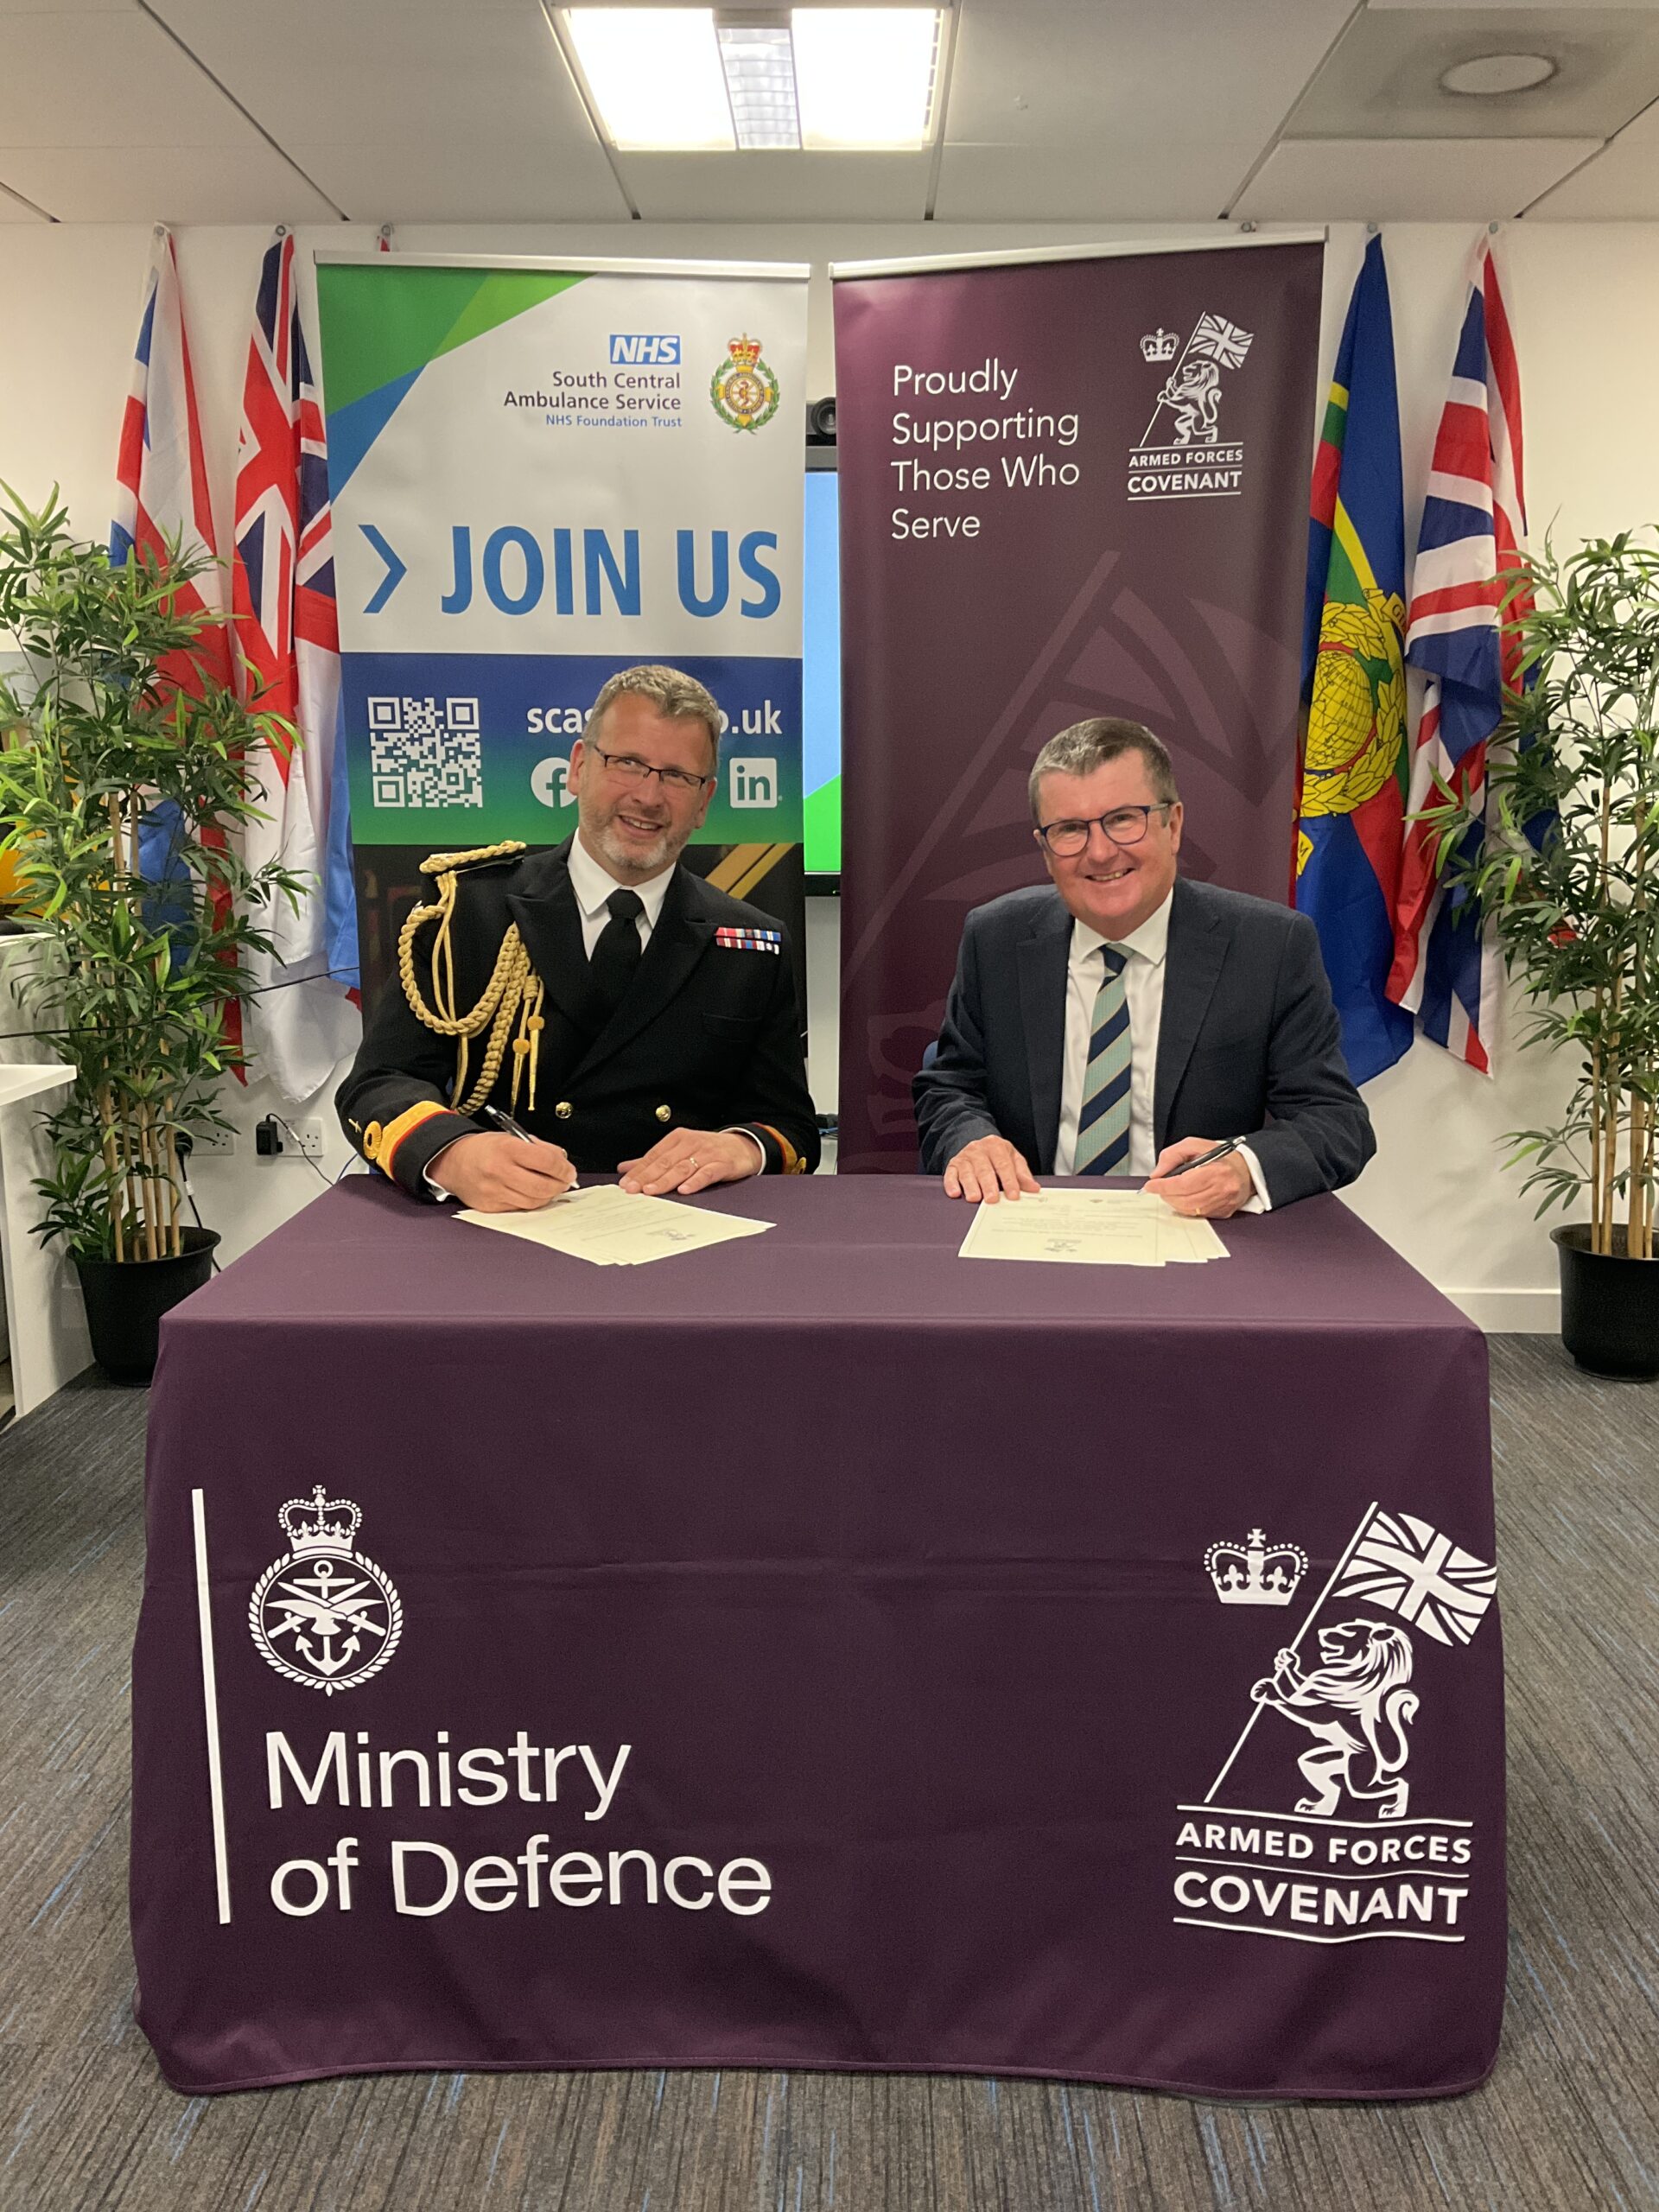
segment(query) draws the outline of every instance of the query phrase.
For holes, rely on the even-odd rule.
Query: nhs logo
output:
[[[611,334],[609,340],[609,359],[613,365],[677,366],[681,360],[681,340],[678,334]]]

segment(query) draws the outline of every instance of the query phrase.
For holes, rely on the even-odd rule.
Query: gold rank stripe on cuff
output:
[[[782,1173],[789,1175],[806,1173],[804,1156],[797,1150],[779,1130],[771,1125],[757,1124],[750,1125],[759,1133],[773,1140],[779,1148],[782,1160]]]
[[[391,1178],[396,1153],[403,1140],[416,1128],[435,1116],[448,1114],[451,1110],[437,1102],[428,1100],[417,1103],[385,1124],[371,1122],[361,1135],[364,1157]]]

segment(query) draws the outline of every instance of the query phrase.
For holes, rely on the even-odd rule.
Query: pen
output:
[[[1179,1164],[1168,1171],[1161,1179],[1169,1179],[1215,1161],[1237,1149],[1244,1140],[1235,1138],[1220,1143],[1210,1149]]]
[[[537,1141],[527,1130],[507,1114],[487,1103],[479,1110],[500,1130],[524,1142],[530,1143]]]

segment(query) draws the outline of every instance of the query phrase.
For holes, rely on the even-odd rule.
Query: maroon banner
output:
[[[1323,247],[1300,242],[838,278],[836,296],[843,622],[843,825],[839,1171],[912,1172],[917,1160],[909,1082],[938,1028],[967,911],[1044,875],[1026,800],[1031,759],[1049,736],[1087,715],[1122,715],[1148,724],[1170,746],[1186,812],[1181,866],[1190,876],[1283,900],[1291,876],[1301,615]]]

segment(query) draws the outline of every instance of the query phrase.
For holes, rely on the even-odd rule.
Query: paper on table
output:
[[[456,1219],[510,1235],[598,1265],[639,1265],[766,1231],[773,1224],[704,1211],[690,1205],[624,1192],[612,1185],[571,1192],[537,1211],[495,1214],[462,1209]]]
[[[1154,1199],[1162,1216],[1159,1228],[1160,1250],[1166,1262],[1197,1262],[1230,1257],[1229,1250],[1209,1220],[1173,1215],[1160,1199]]]
[[[1137,1192],[1049,1190],[977,1208],[958,1252],[964,1258],[1034,1261],[1066,1264],[1154,1267],[1228,1256],[1225,1247],[1209,1224],[1173,1215],[1158,1197]]]

